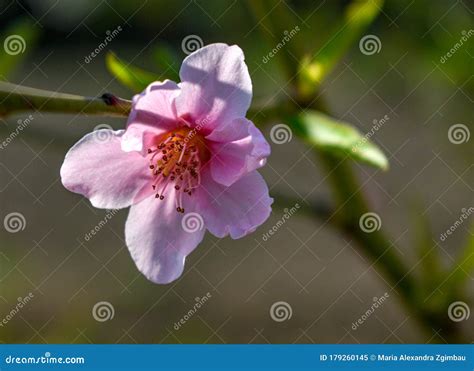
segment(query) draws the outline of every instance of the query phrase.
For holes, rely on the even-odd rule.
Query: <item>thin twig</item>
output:
[[[0,116],[7,116],[16,113],[27,111],[35,111],[59,113],[80,113],[94,115],[121,116],[128,116],[131,108],[131,101],[123,99],[107,93],[99,97],[88,97],[76,95],[60,93],[16,85],[11,83],[4,82],[0,82]]]

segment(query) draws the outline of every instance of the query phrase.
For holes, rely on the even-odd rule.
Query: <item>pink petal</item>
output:
[[[205,138],[209,140],[208,145],[211,150],[212,154],[210,165],[212,176],[215,181],[226,186],[230,186],[244,175],[253,171],[261,167],[266,163],[266,159],[270,154],[270,147],[266,140],[258,128],[250,121],[244,118],[233,120],[230,124],[224,126],[220,126]]]
[[[162,134],[171,130],[176,127],[178,120],[174,102],[176,97],[181,92],[179,87],[174,81],[166,80],[163,82],[156,82],[149,85],[145,91],[138,95],[134,95],[132,110],[129,117],[127,125],[127,130],[122,140],[122,149],[125,151],[143,151],[143,142],[147,140],[146,133],[154,133],[154,135]]]
[[[60,172],[63,185],[70,191],[81,194],[90,199],[92,205],[98,208],[116,209],[126,207],[139,200],[151,192],[151,176],[146,159],[136,152],[127,153],[121,150],[121,137],[125,131],[100,130],[87,134],[69,150],[62,165]]]
[[[155,145],[154,138],[159,135],[164,134],[172,129],[167,129],[167,130],[154,127],[137,123],[133,123],[127,127],[122,137],[121,142],[121,149],[125,152],[133,152],[131,151],[139,152],[143,155],[147,155],[146,154],[147,149]]]
[[[226,187],[214,181],[207,170],[203,173],[201,186],[196,194],[198,204],[197,209],[204,219],[206,227],[211,233],[220,238],[230,235],[234,239],[240,238],[254,231],[259,226],[266,221],[271,212],[271,206],[273,199],[269,197],[268,188],[264,180],[258,172],[254,171],[246,175],[230,186]]]
[[[186,256],[191,253],[202,240],[205,232],[205,228],[200,217],[199,223],[201,228],[185,229],[182,224],[182,220],[188,215],[189,210],[185,206],[186,214],[176,212],[174,201],[174,191],[167,193],[164,200],[160,200],[150,197],[131,207],[125,229],[126,242],[137,268],[150,280],[156,283],[165,284],[176,280],[183,272]]]
[[[229,46],[225,44],[213,44],[202,48],[188,56],[183,62],[180,72],[182,93],[176,99],[176,106],[179,116],[190,115],[194,121],[203,126],[203,133],[208,133],[218,125],[227,123],[236,118],[244,117],[250,105],[252,94],[252,85],[242,50],[237,46]]]

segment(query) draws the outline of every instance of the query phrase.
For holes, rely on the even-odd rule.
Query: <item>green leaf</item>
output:
[[[3,48],[2,52],[0,55],[0,80],[5,80],[7,76],[11,75],[20,65],[20,63],[34,47],[38,38],[38,32],[31,20],[22,18],[7,28],[0,36],[0,42]]]
[[[179,81],[179,71],[181,62],[176,54],[172,49],[165,45],[160,45],[154,49],[152,56],[154,61],[163,75],[167,78],[174,81]]]
[[[301,93],[305,96],[313,94],[318,88],[321,83],[332,70],[342,57],[355,41],[359,40],[365,31],[378,15],[383,5],[383,0],[355,0],[345,9],[343,21],[334,29],[331,37],[317,53],[313,56],[307,56],[302,59],[299,76]]]
[[[115,76],[118,80],[120,82],[135,92],[141,92],[152,82],[160,80],[159,76],[153,73],[131,65],[120,59],[113,53],[109,52],[106,56],[106,65],[110,73]]]
[[[289,120],[296,131],[296,134],[300,135],[304,140],[321,150],[330,152],[343,157],[347,157],[373,166],[384,170],[388,169],[388,161],[385,155],[379,148],[360,133],[357,129],[346,123],[338,121],[328,116],[316,111],[307,111]]]

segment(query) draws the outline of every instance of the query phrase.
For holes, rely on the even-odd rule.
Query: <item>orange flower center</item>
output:
[[[157,192],[155,197],[160,200],[165,199],[165,193],[169,186],[173,186],[176,192],[175,205],[178,212],[184,213],[183,202],[183,195],[192,196],[193,192],[200,184],[200,172],[203,165],[207,162],[210,157],[210,152],[206,146],[205,139],[198,133],[196,129],[191,129],[187,127],[183,127],[159,136],[155,139],[156,147],[152,147],[148,149],[148,153],[150,165],[154,180],[152,187]]]

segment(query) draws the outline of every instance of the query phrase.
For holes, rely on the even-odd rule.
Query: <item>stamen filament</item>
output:
[[[154,195],[158,199],[163,200],[166,192],[170,184],[173,184],[175,192],[175,205],[177,212],[184,213],[183,198],[183,194],[186,193],[191,196],[193,190],[199,187],[201,183],[201,165],[209,158],[209,152],[204,144],[203,138],[187,127],[183,127],[158,138],[156,147],[152,147],[147,150],[149,157],[149,166],[152,171],[154,179],[152,186],[153,190],[162,189]]]

